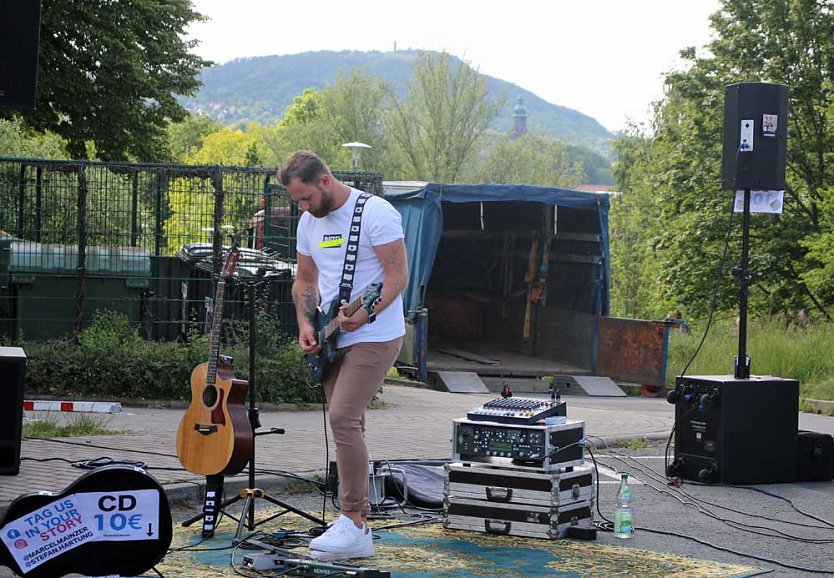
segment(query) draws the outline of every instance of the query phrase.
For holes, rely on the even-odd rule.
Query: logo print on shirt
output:
[[[336,248],[341,247],[344,243],[344,238],[342,234],[332,234],[330,235],[324,235],[322,240],[318,246],[323,249],[328,248]]]

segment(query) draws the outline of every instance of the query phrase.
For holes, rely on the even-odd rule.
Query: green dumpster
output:
[[[5,338],[10,339],[14,337],[14,321],[9,269],[10,265],[10,259],[11,243],[18,239],[0,232],[0,339]]]
[[[12,298],[15,337],[30,340],[41,340],[71,336],[76,327],[76,321],[80,316],[82,328],[89,324],[97,310],[107,309],[125,314],[129,321],[137,323],[142,320],[142,303],[150,278],[150,251],[134,247],[105,247],[89,246],[86,250],[85,269],[79,270],[78,247],[58,244],[45,244],[26,241],[13,241],[10,245],[9,273]]]

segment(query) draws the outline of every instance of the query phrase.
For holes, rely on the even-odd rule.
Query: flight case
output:
[[[476,465],[466,465],[459,463],[450,463],[445,465],[444,497],[464,498],[503,503],[518,503],[545,506],[557,506],[583,500],[594,500],[595,470],[591,467],[575,467],[553,472],[540,473]]]
[[[553,472],[541,473],[479,465],[446,464],[447,476],[444,485],[444,528],[469,530],[497,534],[554,539],[565,537],[571,526],[591,526],[593,521],[594,490],[595,474],[592,468],[576,468]]]

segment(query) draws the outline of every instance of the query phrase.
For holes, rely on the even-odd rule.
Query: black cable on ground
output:
[[[145,470],[147,466],[145,462],[128,460],[116,460],[106,456],[105,456],[94,459],[71,462],[73,467],[92,470],[101,467],[112,465],[119,465],[138,468]]]
[[[780,538],[812,544],[819,544],[834,543],[834,539],[815,539],[792,535],[770,527],[753,525],[719,516],[715,513],[702,507],[699,502],[754,518],[758,518],[785,524],[820,529],[827,529],[822,527],[810,525],[743,512],[709,502],[693,495],[680,488],[677,489],[682,495],[690,500],[688,503],[667,489],[659,489],[647,484],[651,488],[660,493],[666,494],[676,499],[683,505],[690,505],[696,508],[701,513],[716,520],[735,528],[757,535],[775,538]],[[626,463],[630,459],[642,473],[660,478],[663,476],[651,468],[642,464],[633,457],[620,454],[607,447],[611,453],[611,457]],[[775,534],[764,533],[755,531],[754,529],[766,530]],[[814,517],[826,524],[827,521]],[[788,499],[784,500],[793,505]],[[770,494],[774,497],[781,497]],[[794,505],[795,510],[799,511]]]
[[[403,527],[407,527],[421,525],[425,525],[435,523],[440,523],[441,520],[439,516],[426,516],[423,514],[417,513],[419,514],[412,515],[418,519],[416,519],[396,524],[391,524],[372,528],[374,532],[382,530],[389,530]]]
[[[90,469],[90,470],[109,465],[122,465],[130,467],[136,467],[144,470],[148,468],[145,462],[126,460],[115,460],[107,456],[85,460],[71,460],[64,458],[55,457],[51,458],[43,458],[21,457],[21,461],[45,462],[56,461],[60,461],[81,469]]]
[[[706,546],[742,557],[756,560],[795,570],[811,573],[826,574],[834,574],[834,569],[818,569],[799,566],[776,560],[742,552],[714,544],[691,535],[668,531],[654,529],[640,526],[642,527],[635,527],[635,531],[644,531],[657,534],[677,537],[690,540]],[[665,493],[677,499],[683,503],[678,497],[673,495],[671,492],[659,490],[650,484],[644,481],[644,485],[660,493]],[[603,517],[599,509],[599,477],[597,474],[597,509],[603,519],[610,524],[612,523]],[[589,452],[593,459],[595,468],[598,474],[597,462],[592,452],[589,447]],[[609,528],[604,524],[596,526],[607,531]],[[779,536],[768,535],[766,536],[775,538]],[[815,543],[825,543],[823,542],[812,542]],[[698,507],[696,503],[692,505]]]
[[[595,523],[595,526],[605,531],[613,531],[613,522],[607,519],[602,513],[600,509],[599,486],[599,476],[600,478],[597,462],[590,445],[585,444],[593,462],[596,475],[596,507],[599,515],[605,523]]]
[[[779,561],[751,554],[740,552],[729,548],[723,547],[689,535],[666,531],[656,530],[648,528],[640,527],[639,530],[657,534],[673,536],[690,540],[706,546],[742,557],[748,558],[772,564],[791,569],[810,573],[829,574],[834,574],[834,569],[816,569],[794,565]]]
[[[51,438],[32,438],[32,441],[45,441],[55,443],[78,446],[89,448],[93,448],[142,454],[147,455],[153,455],[178,459],[176,455],[158,452],[120,448],[86,443],[75,442]]]

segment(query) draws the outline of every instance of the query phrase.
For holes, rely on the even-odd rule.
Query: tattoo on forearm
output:
[[[298,314],[302,315],[311,321],[315,320],[315,312],[318,305],[318,293],[316,287],[308,286],[299,292],[293,291],[292,295],[295,303]]]
[[[315,313],[318,303],[318,294],[316,289],[312,287],[309,287],[303,296],[303,310],[305,315],[312,321],[315,319]]]

